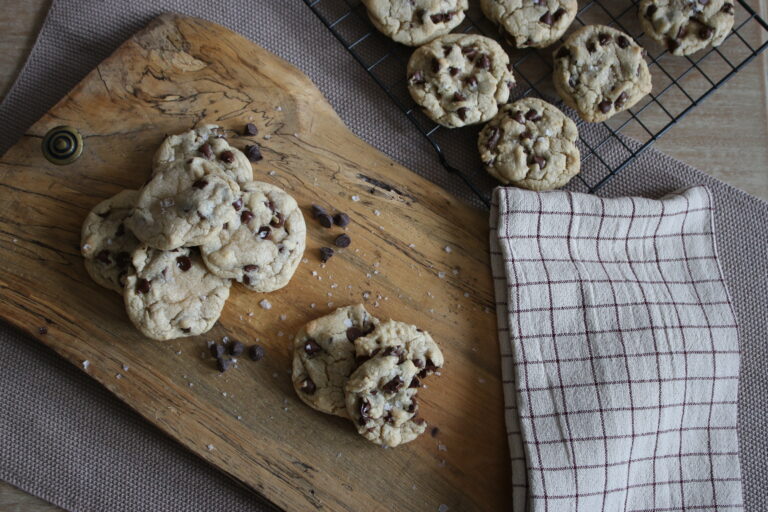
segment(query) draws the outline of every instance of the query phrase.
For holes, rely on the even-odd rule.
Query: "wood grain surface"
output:
[[[484,212],[473,210],[357,139],[345,127],[312,84],[297,70],[236,34],[202,20],[165,15],[117,50],[35,125],[0,161],[0,185],[5,199],[0,206],[0,258],[7,263],[0,271],[0,316],[49,345],[74,364],[91,363],[85,371],[189,449],[288,510],[435,510],[443,503],[455,510],[500,510],[509,497],[509,472]],[[144,340],[126,319],[121,298],[95,285],[86,275],[78,249],[80,225],[90,207],[121,189],[139,187],[147,178],[152,154],[166,133],[180,132],[198,123],[216,122],[239,132],[248,120],[258,125],[265,160],[255,165],[256,178],[279,185],[293,195],[305,212],[313,202],[349,213],[354,220],[348,231],[354,245],[321,266],[318,247],[329,244],[335,235],[310,221],[306,259],[289,286],[266,297],[274,305],[268,311],[257,306],[265,296],[234,287],[219,325],[206,336],[163,343]],[[363,440],[347,421],[317,413],[299,402],[289,379],[292,333],[312,318],[344,305],[364,301],[373,314],[414,323],[434,334],[447,356],[443,377],[431,379],[420,395],[421,414],[441,431],[436,439],[428,435],[398,449],[384,450]],[[268,356],[258,364],[242,360],[239,368],[220,375],[205,355],[205,341],[225,336],[266,346]],[[78,127],[86,141],[83,156],[69,167],[49,165],[40,152],[41,136],[60,123]],[[248,140],[232,132],[231,140],[241,148]]]
[[[720,179],[760,197],[768,199],[768,115],[766,87],[768,75],[767,57],[764,55],[751,64],[721,90],[708,99],[705,104],[675,127],[656,145],[658,149],[689,163]],[[0,0],[0,100],[4,96],[24,62],[34,42],[51,0],[31,0],[21,3],[10,0]],[[47,512],[58,509],[47,504],[42,500],[0,481],[0,510],[18,512]],[[754,0],[749,3],[765,17],[768,13],[767,0]]]

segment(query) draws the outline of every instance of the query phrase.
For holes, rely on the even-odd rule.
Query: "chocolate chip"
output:
[[[475,47],[462,47],[462,52],[468,60],[473,61],[477,55],[478,51],[479,50]]]
[[[565,9],[561,7],[562,8],[557,9],[554,14],[553,17],[555,22],[557,22],[566,14],[566,10]]]
[[[224,354],[224,347],[221,345],[217,343],[212,343],[209,348],[211,355],[215,358],[221,358]]]
[[[678,30],[677,36],[676,37],[677,39],[681,39],[685,37],[687,34],[687,30],[686,26],[682,25],[681,25]]]
[[[266,240],[270,238],[271,236],[271,228],[268,226],[261,226],[256,234],[259,239]]]
[[[487,54],[481,54],[478,60],[477,65],[481,68],[486,70],[490,69],[491,62]]]
[[[116,237],[119,237],[124,235],[125,233],[125,227],[123,223],[120,223],[117,228],[115,234]]]
[[[258,271],[259,269],[260,268],[256,265],[252,264],[248,264],[243,267],[244,272],[249,272]]]
[[[531,139],[532,137],[532,133],[528,130],[526,130],[520,134],[518,138],[522,141],[527,139]]]
[[[232,363],[231,359],[222,357],[218,357],[220,358],[217,358],[217,367],[218,371],[223,373],[224,372],[230,367]]]
[[[593,53],[596,51],[596,47],[594,43],[595,42],[589,41],[586,46],[587,49],[589,53]]]
[[[136,287],[136,292],[139,293],[144,294],[149,292],[151,288],[151,282],[145,279],[141,278],[137,280]]]
[[[388,382],[382,386],[383,391],[390,394],[397,392],[404,384],[402,380],[399,376],[396,376]]]
[[[420,70],[415,72],[410,76],[409,81],[413,84],[423,84],[426,82],[421,71]]]
[[[282,227],[285,223],[285,220],[283,214],[279,212],[275,212],[271,221],[270,220],[270,225],[274,227],[278,228]]]
[[[346,330],[346,336],[348,340],[348,341],[353,342],[358,338],[362,336],[363,334],[361,330],[359,328],[355,327],[351,327]]]
[[[243,210],[240,217],[241,221],[243,224],[247,224],[255,217],[254,215],[251,211],[247,210]]]
[[[525,114],[525,118],[530,121],[535,122],[536,122],[542,119],[542,117],[536,110],[532,109],[531,109]]]
[[[423,368],[425,364],[421,359],[415,359],[412,361],[414,365],[415,366],[418,368]]]
[[[488,139],[486,143],[487,148],[493,150],[491,149],[495,148],[501,136],[500,129],[495,127],[491,127],[489,131],[489,135]]]
[[[306,377],[300,384],[300,389],[303,393],[311,395],[315,393],[317,387],[310,377]]]
[[[317,215],[317,219],[321,225],[325,228],[330,228],[333,224],[333,220],[331,216],[325,213],[324,213]]]
[[[252,345],[249,349],[248,354],[251,360],[256,361],[263,359],[265,352],[261,346],[257,345]]]
[[[571,53],[569,49],[567,47],[563,46],[562,45],[555,55],[555,58],[559,59],[562,58],[570,57]]]
[[[107,265],[111,263],[111,261],[109,257],[110,255],[110,251],[105,249],[101,251],[96,255],[95,259],[104,264]]]
[[[568,85],[573,89],[575,89],[578,83],[573,76],[570,76],[568,80]]]
[[[546,167],[546,163],[547,163],[546,159],[540,156],[536,155],[532,155],[531,160],[532,158],[532,163],[534,163],[538,165],[540,169],[542,169]]]
[[[188,271],[191,267],[191,260],[189,257],[185,256],[180,256],[176,258],[176,263],[178,268],[184,272]]]
[[[439,428],[437,427],[433,427],[431,431],[431,435],[433,438],[437,437],[437,436],[439,432]]]
[[[397,357],[400,363],[404,362],[404,357],[405,353],[404,352],[403,347],[397,346],[395,347],[387,347],[384,351],[382,355],[385,357],[392,356]]]
[[[458,91],[454,93],[453,97],[453,101],[456,102],[461,102],[466,100],[466,97],[459,92]]]
[[[611,35],[610,35],[606,33],[600,33],[598,36],[598,42],[603,46],[609,43],[612,39]]]
[[[617,37],[617,43],[619,47],[623,49],[627,48],[630,44],[630,43],[629,39],[622,35],[621,35]]]
[[[233,356],[239,356],[243,353],[245,348],[243,344],[240,342],[235,340],[230,343],[229,348],[229,353]]]
[[[334,241],[334,243],[337,247],[344,248],[348,247],[351,243],[351,241],[350,237],[346,234],[340,234]]]
[[[260,149],[258,145],[252,144],[254,145],[245,145],[245,154],[247,158],[250,162],[255,162],[259,161],[263,159]]]
[[[388,411],[384,419],[386,423],[391,424],[393,425],[395,420],[394,421],[394,416],[393,416],[391,411]]]
[[[411,382],[409,386],[409,388],[420,388],[421,385],[419,380],[418,377],[413,377]]]
[[[332,248],[326,247],[321,247],[320,250],[320,257],[322,262],[324,263],[328,261],[334,254],[334,250]]]
[[[645,16],[650,19],[657,10],[658,9],[656,5],[650,5],[647,9],[645,13]]]
[[[417,407],[417,401],[415,397],[414,397],[409,405],[406,412],[413,413],[416,411]]]
[[[599,110],[603,113],[607,113],[611,110],[612,104],[611,100],[606,99],[602,101],[598,104],[598,106]]]
[[[518,111],[515,111],[511,116],[514,120],[520,124],[524,125],[526,121],[526,120],[522,112]]]
[[[233,152],[229,151],[223,151],[219,156],[220,159],[224,162],[230,164],[228,163],[233,163],[235,158]]]
[[[422,418],[418,417],[414,417],[412,420],[414,423],[420,426],[424,424],[425,422],[426,421]]]
[[[471,90],[472,90],[476,89],[478,84],[477,79],[474,75],[470,75],[465,79],[465,83],[467,87]]]
[[[714,29],[712,27],[708,26],[703,26],[699,31],[698,33],[699,37],[703,40],[707,40],[711,38],[714,33]]]
[[[730,3],[725,3],[720,11],[724,12],[724,13],[733,15],[734,13],[734,5]]]
[[[670,52],[674,52],[676,50],[680,47],[680,43],[674,39],[670,38],[667,41],[667,47]]]
[[[431,68],[433,73],[436,73],[440,71],[441,67],[441,65],[439,59],[435,58],[433,58],[431,62]]]
[[[624,105],[628,99],[628,95],[626,91],[623,91],[617,98],[614,103],[616,109],[621,109]]]
[[[539,19],[540,22],[550,26],[553,24],[553,17],[551,12],[547,11],[544,15],[542,15]]]
[[[316,218],[322,214],[326,214],[326,211],[322,206],[313,204],[311,207],[311,211],[313,219],[314,218]]]
[[[242,198],[238,198],[235,202],[232,203],[233,208],[237,211],[238,211],[242,208],[243,204],[243,200]]]
[[[465,107],[461,107],[456,111],[459,118],[463,121],[465,121],[467,117],[468,109]]]
[[[460,72],[459,68],[453,67],[449,67],[449,72],[450,76],[455,76]]]
[[[210,144],[206,142],[202,145],[200,147],[198,151],[203,154],[206,158],[210,160],[213,156],[213,152],[211,147]]]
[[[342,227],[346,227],[350,222],[350,217],[346,213],[340,212],[333,215],[333,221],[337,226]]]
[[[120,268],[124,268],[128,266],[131,262],[131,255],[127,252],[124,251],[117,254],[115,258],[117,266]]]
[[[192,185],[192,187],[197,189],[201,189],[205,188],[208,184],[208,181],[204,179],[200,179],[195,181]]]
[[[443,48],[443,52],[446,57],[449,55],[453,47],[453,46],[448,45],[444,45]]]
[[[245,126],[244,131],[244,135],[249,136],[253,136],[257,135],[258,131],[257,127],[252,123],[247,123]]]
[[[249,285],[251,284],[251,280],[249,276],[248,275],[244,275],[242,279],[244,280],[242,281],[245,285]]]
[[[305,341],[304,346],[304,350],[306,354],[310,357],[312,357],[321,351],[322,348],[314,339],[310,338]]]
[[[369,419],[368,414],[370,411],[370,404],[366,399],[361,399],[360,404],[358,409],[360,417],[359,420],[360,425],[365,425]]]

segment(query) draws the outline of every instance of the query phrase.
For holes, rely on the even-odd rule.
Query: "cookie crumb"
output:
[[[259,303],[260,307],[261,307],[266,310],[268,310],[272,308],[272,305],[270,301],[266,299],[262,299]]]

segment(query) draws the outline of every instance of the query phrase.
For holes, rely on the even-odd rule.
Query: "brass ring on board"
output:
[[[80,157],[83,149],[83,141],[81,135],[77,129],[69,126],[58,126],[48,131],[44,137],[42,143],[42,152],[46,159],[52,163],[58,165],[66,165],[72,163]]]

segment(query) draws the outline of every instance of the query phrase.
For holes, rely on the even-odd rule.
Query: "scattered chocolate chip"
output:
[[[218,357],[220,358],[217,358],[217,367],[218,371],[223,373],[224,372],[230,367],[232,363],[231,359],[222,357]]]
[[[340,234],[334,241],[334,243],[337,247],[344,248],[348,247],[351,243],[351,241],[350,237],[346,234]]]
[[[315,393],[317,387],[310,377],[306,377],[300,384],[300,389],[303,393],[311,395]]]
[[[208,181],[204,179],[200,179],[195,181],[192,185],[192,187],[197,189],[201,189],[205,188],[208,184]]]
[[[624,105],[626,102],[628,98],[628,94],[624,90],[617,98],[614,103],[616,109],[621,109]]]
[[[244,272],[249,272],[258,271],[259,269],[259,267],[257,265],[249,264],[243,267]]]
[[[668,38],[667,43],[667,47],[670,52],[674,52],[676,50],[680,47],[680,43],[674,39],[670,38]]]
[[[460,72],[459,68],[455,67],[449,67],[449,72],[450,76],[455,76]]]
[[[524,140],[533,138],[532,137],[532,133],[528,130],[526,130],[519,135],[519,140],[523,141]]]
[[[708,26],[703,26],[699,31],[698,33],[699,37],[703,40],[707,40],[711,38],[714,33],[714,29],[712,27]]]
[[[481,54],[477,62],[477,66],[481,68],[486,70],[490,69],[490,65],[491,65],[490,59],[487,54],[482,53],[484,54]]]
[[[415,359],[411,362],[418,368],[424,368],[425,363],[424,362],[423,360],[419,359]]]
[[[609,43],[612,39],[611,35],[610,35],[606,33],[600,33],[598,36],[598,42],[603,46]]]
[[[488,139],[486,143],[487,148],[491,150],[496,147],[501,135],[499,128],[495,127],[491,127],[489,131],[490,133]]]
[[[38,328],[38,332],[40,335],[44,335],[48,333],[48,331],[47,327],[43,326]]]
[[[101,251],[96,255],[95,259],[102,263],[107,265],[111,263],[111,261],[109,257],[110,255],[110,251],[105,249]]]
[[[127,252],[124,251],[117,254],[115,258],[117,266],[120,268],[124,268],[128,266],[131,262],[131,255]]]
[[[421,385],[419,380],[418,377],[413,377],[411,383],[409,384],[409,388],[420,388]]]
[[[565,9],[561,7],[562,8],[557,9],[554,14],[553,17],[555,22],[557,22],[566,14],[566,10]]]
[[[275,212],[271,221],[270,220],[270,225],[276,228],[280,228],[281,227],[285,224],[285,220],[283,214],[279,212]]]
[[[230,343],[229,348],[229,353],[233,356],[239,356],[243,353],[245,348],[243,344],[240,342],[235,340]]]
[[[258,130],[254,123],[247,123],[245,126],[244,131],[244,135],[249,136],[254,136],[258,134]]]
[[[211,146],[207,142],[200,146],[199,151],[201,153],[205,156],[205,158],[210,160],[213,156],[213,152]]]
[[[568,80],[568,85],[573,89],[575,89],[578,83],[573,76],[570,76]]]
[[[151,282],[145,279],[141,278],[137,280],[136,287],[136,292],[139,293],[144,294],[149,292],[151,288]]]
[[[535,122],[536,122],[542,119],[542,117],[536,110],[532,109],[531,109],[525,114],[525,118],[530,121]]]
[[[233,208],[237,211],[238,211],[242,208],[243,204],[243,200],[242,198],[238,198],[235,202],[232,203]]]
[[[522,112],[519,111],[509,112],[509,116],[517,122],[524,125],[526,121],[525,117]]]
[[[248,275],[244,275],[242,279],[243,279],[243,283],[246,285],[250,285],[251,284],[251,280],[249,276]]]
[[[453,101],[456,102],[461,102],[466,100],[466,97],[458,91],[454,93],[453,97]]]
[[[254,145],[245,145],[245,154],[247,158],[250,162],[256,162],[262,160],[263,156],[258,145],[252,144]]]
[[[424,424],[425,422],[425,420],[423,418],[419,417],[414,417],[412,420],[414,423],[420,426]]]
[[[359,328],[355,327],[351,327],[346,330],[346,335],[347,339],[351,342],[354,342],[355,340],[363,335],[363,333]]]
[[[630,43],[629,39],[622,35],[621,35],[617,37],[617,43],[619,47],[623,49],[627,48],[630,44]]]
[[[321,261],[324,263],[328,261],[334,254],[334,250],[332,248],[326,247],[321,247],[320,249],[320,253]]]
[[[360,425],[365,425],[369,419],[368,414],[370,410],[370,404],[366,399],[361,399],[359,407],[359,412],[360,416],[359,421]]]
[[[556,52],[555,58],[559,59],[562,58],[570,57],[571,53],[569,49],[567,47],[563,46]]]
[[[241,221],[243,224],[247,224],[255,217],[253,213],[249,210],[243,210],[240,217]]]
[[[552,13],[550,11],[546,11],[544,15],[542,15],[539,19],[540,22],[550,26],[552,25],[554,20],[553,19]]]
[[[603,113],[607,113],[611,110],[612,104],[611,100],[606,99],[602,101],[598,104],[598,106],[599,110]]]
[[[468,60],[473,61],[477,55],[478,51],[479,50],[475,47],[462,47],[462,52]]]
[[[125,227],[123,223],[120,223],[117,228],[115,234],[116,237],[119,237],[124,235],[125,233]]]
[[[229,151],[223,151],[219,156],[220,159],[224,162],[230,164],[228,163],[233,163],[235,158],[233,152]]]
[[[407,410],[409,413],[413,413],[416,411],[417,407],[417,401],[415,397],[413,398],[412,398]]]
[[[350,222],[350,217],[346,213],[340,212],[333,215],[333,221],[337,226],[342,227],[346,227]]]
[[[679,39],[680,39],[684,38],[687,34],[687,30],[686,26],[682,25],[679,28],[676,38]]]
[[[249,349],[248,354],[251,360],[256,361],[263,359],[265,352],[263,348],[259,345],[252,345]]]
[[[326,214],[326,211],[322,206],[313,204],[311,207],[312,218],[316,218],[322,214]]]
[[[589,41],[586,46],[587,49],[589,53],[593,53],[596,51],[596,47],[594,43],[595,42]]]
[[[437,436],[439,432],[439,428],[437,427],[433,427],[431,431],[431,435],[433,438],[437,437]]]
[[[472,90],[476,89],[478,84],[477,79],[474,75],[470,75],[465,79],[465,83],[467,87],[471,90]]]
[[[271,236],[271,228],[268,226],[261,226],[256,234],[259,239],[265,240],[270,238]]]
[[[420,70],[415,72],[410,76],[409,81],[413,84],[423,84],[426,82],[421,71]]]
[[[435,58],[433,58],[431,62],[431,68],[433,73],[436,73],[440,71],[441,67],[441,65],[439,59]]]
[[[444,45],[443,48],[443,52],[446,57],[449,55],[453,47],[453,46],[448,45]]]
[[[330,228],[333,224],[333,220],[331,216],[325,213],[324,213],[317,215],[317,218],[320,224],[325,228]]]
[[[393,416],[391,411],[388,411],[385,417],[384,418],[385,422],[389,424],[394,424],[394,416]]]
[[[463,121],[465,121],[467,117],[468,109],[465,107],[461,107],[456,111],[459,118]]]
[[[532,163],[534,163],[538,165],[540,169],[542,169],[546,167],[546,163],[547,163],[546,159],[540,156],[536,155],[532,155],[531,160],[532,158]]]
[[[725,3],[720,11],[724,12],[724,13],[733,15],[734,13],[734,5],[730,3]]]
[[[404,357],[405,353],[404,352],[403,347],[398,346],[396,347],[387,347],[382,354],[384,357],[391,356],[398,357],[400,363],[404,362]]]
[[[311,357],[315,355],[323,349],[314,339],[310,338],[305,341],[304,346],[304,350],[307,355]]]
[[[211,355],[215,358],[219,358],[223,356],[225,351],[223,345],[221,345],[217,343],[212,343],[209,348]]]
[[[656,5],[650,5],[647,9],[645,13],[645,16],[650,19],[657,10],[658,9]]]
[[[396,376],[388,382],[382,386],[383,391],[390,394],[397,392],[403,385],[403,380],[398,376]]]
[[[191,260],[189,257],[185,256],[180,256],[176,258],[176,263],[178,268],[184,272],[188,271],[191,267]]]

